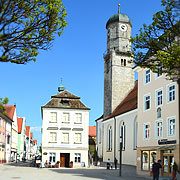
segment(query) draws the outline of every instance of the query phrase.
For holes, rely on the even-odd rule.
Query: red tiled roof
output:
[[[17,120],[18,130],[18,134],[22,134],[21,133],[22,128],[23,118],[19,118],[18,116]]]
[[[35,145],[36,143],[37,145],[37,140],[33,140]]]
[[[30,137],[32,141],[33,138],[33,134],[34,133],[30,132]]]
[[[31,126],[26,126],[26,136],[29,137],[30,127]]]
[[[97,137],[96,136],[96,126],[89,126],[89,136]]]
[[[133,89],[132,90],[126,97],[117,107],[108,117],[104,119],[104,121],[108,119],[124,113],[128,112],[137,108],[137,104],[138,88],[138,84],[137,81]]]
[[[3,108],[4,106],[6,110],[5,110],[7,114],[6,114],[9,118],[13,119],[14,114],[16,106],[14,105],[3,105]]]

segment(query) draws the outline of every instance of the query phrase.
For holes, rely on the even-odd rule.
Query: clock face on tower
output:
[[[125,32],[126,30],[127,32],[127,25],[123,24],[120,25],[120,30]]]

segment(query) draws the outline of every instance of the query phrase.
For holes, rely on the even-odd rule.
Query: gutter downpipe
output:
[[[177,81],[178,87],[178,99],[179,103],[178,101],[179,106],[178,104],[179,108],[178,106],[179,110],[178,114],[179,118],[179,172],[180,170],[180,79],[179,77]]]
[[[114,115],[114,160],[116,157],[116,119]]]

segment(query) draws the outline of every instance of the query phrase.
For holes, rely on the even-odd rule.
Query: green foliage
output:
[[[25,64],[30,61],[36,61],[36,57],[41,49],[48,50],[51,46],[56,34],[60,36],[63,32],[63,30],[67,25],[65,18],[67,15],[65,11],[65,8],[61,0],[1,0],[0,3],[0,61],[4,62],[8,62],[20,64]]]
[[[5,97],[4,99],[2,98],[0,98],[0,112],[4,114],[6,114],[5,110],[6,109],[2,106],[8,103],[8,98]]]
[[[179,0],[162,0],[162,5],[164,9],[154,14],[152,24],[148,26],[144,24],[140,31],[139,35],[131,39],[132,44],[133,46],[133,50],[131,54],[132,58],[134,58],[135,65],[145,68],[150,68],[154,72],[159,72],[160,68],[162,73],[166,73],[167,77],[173,80],[177,80],[180,76],[180,22],[179,20],[180,4]]]

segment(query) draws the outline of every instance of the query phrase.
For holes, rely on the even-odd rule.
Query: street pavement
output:
[[[119,180],[117,179],[124,180],[145,180],[152,179],[152,177],[139,176],[136,173],[135,167],[131,166],[123,166],[122,169],[122,175],[120,178],[119,173],[119,169],[115,170],[116,169],[108,170],[104,167],[91,166],[90,168],[57,168],[41,168],[29,167],[29,162],[19,162],[17,163],[13,163],[0,165],[0,180],[11,180],[15,179],[20,180],[91,180],[95,179],[100,180]]]

